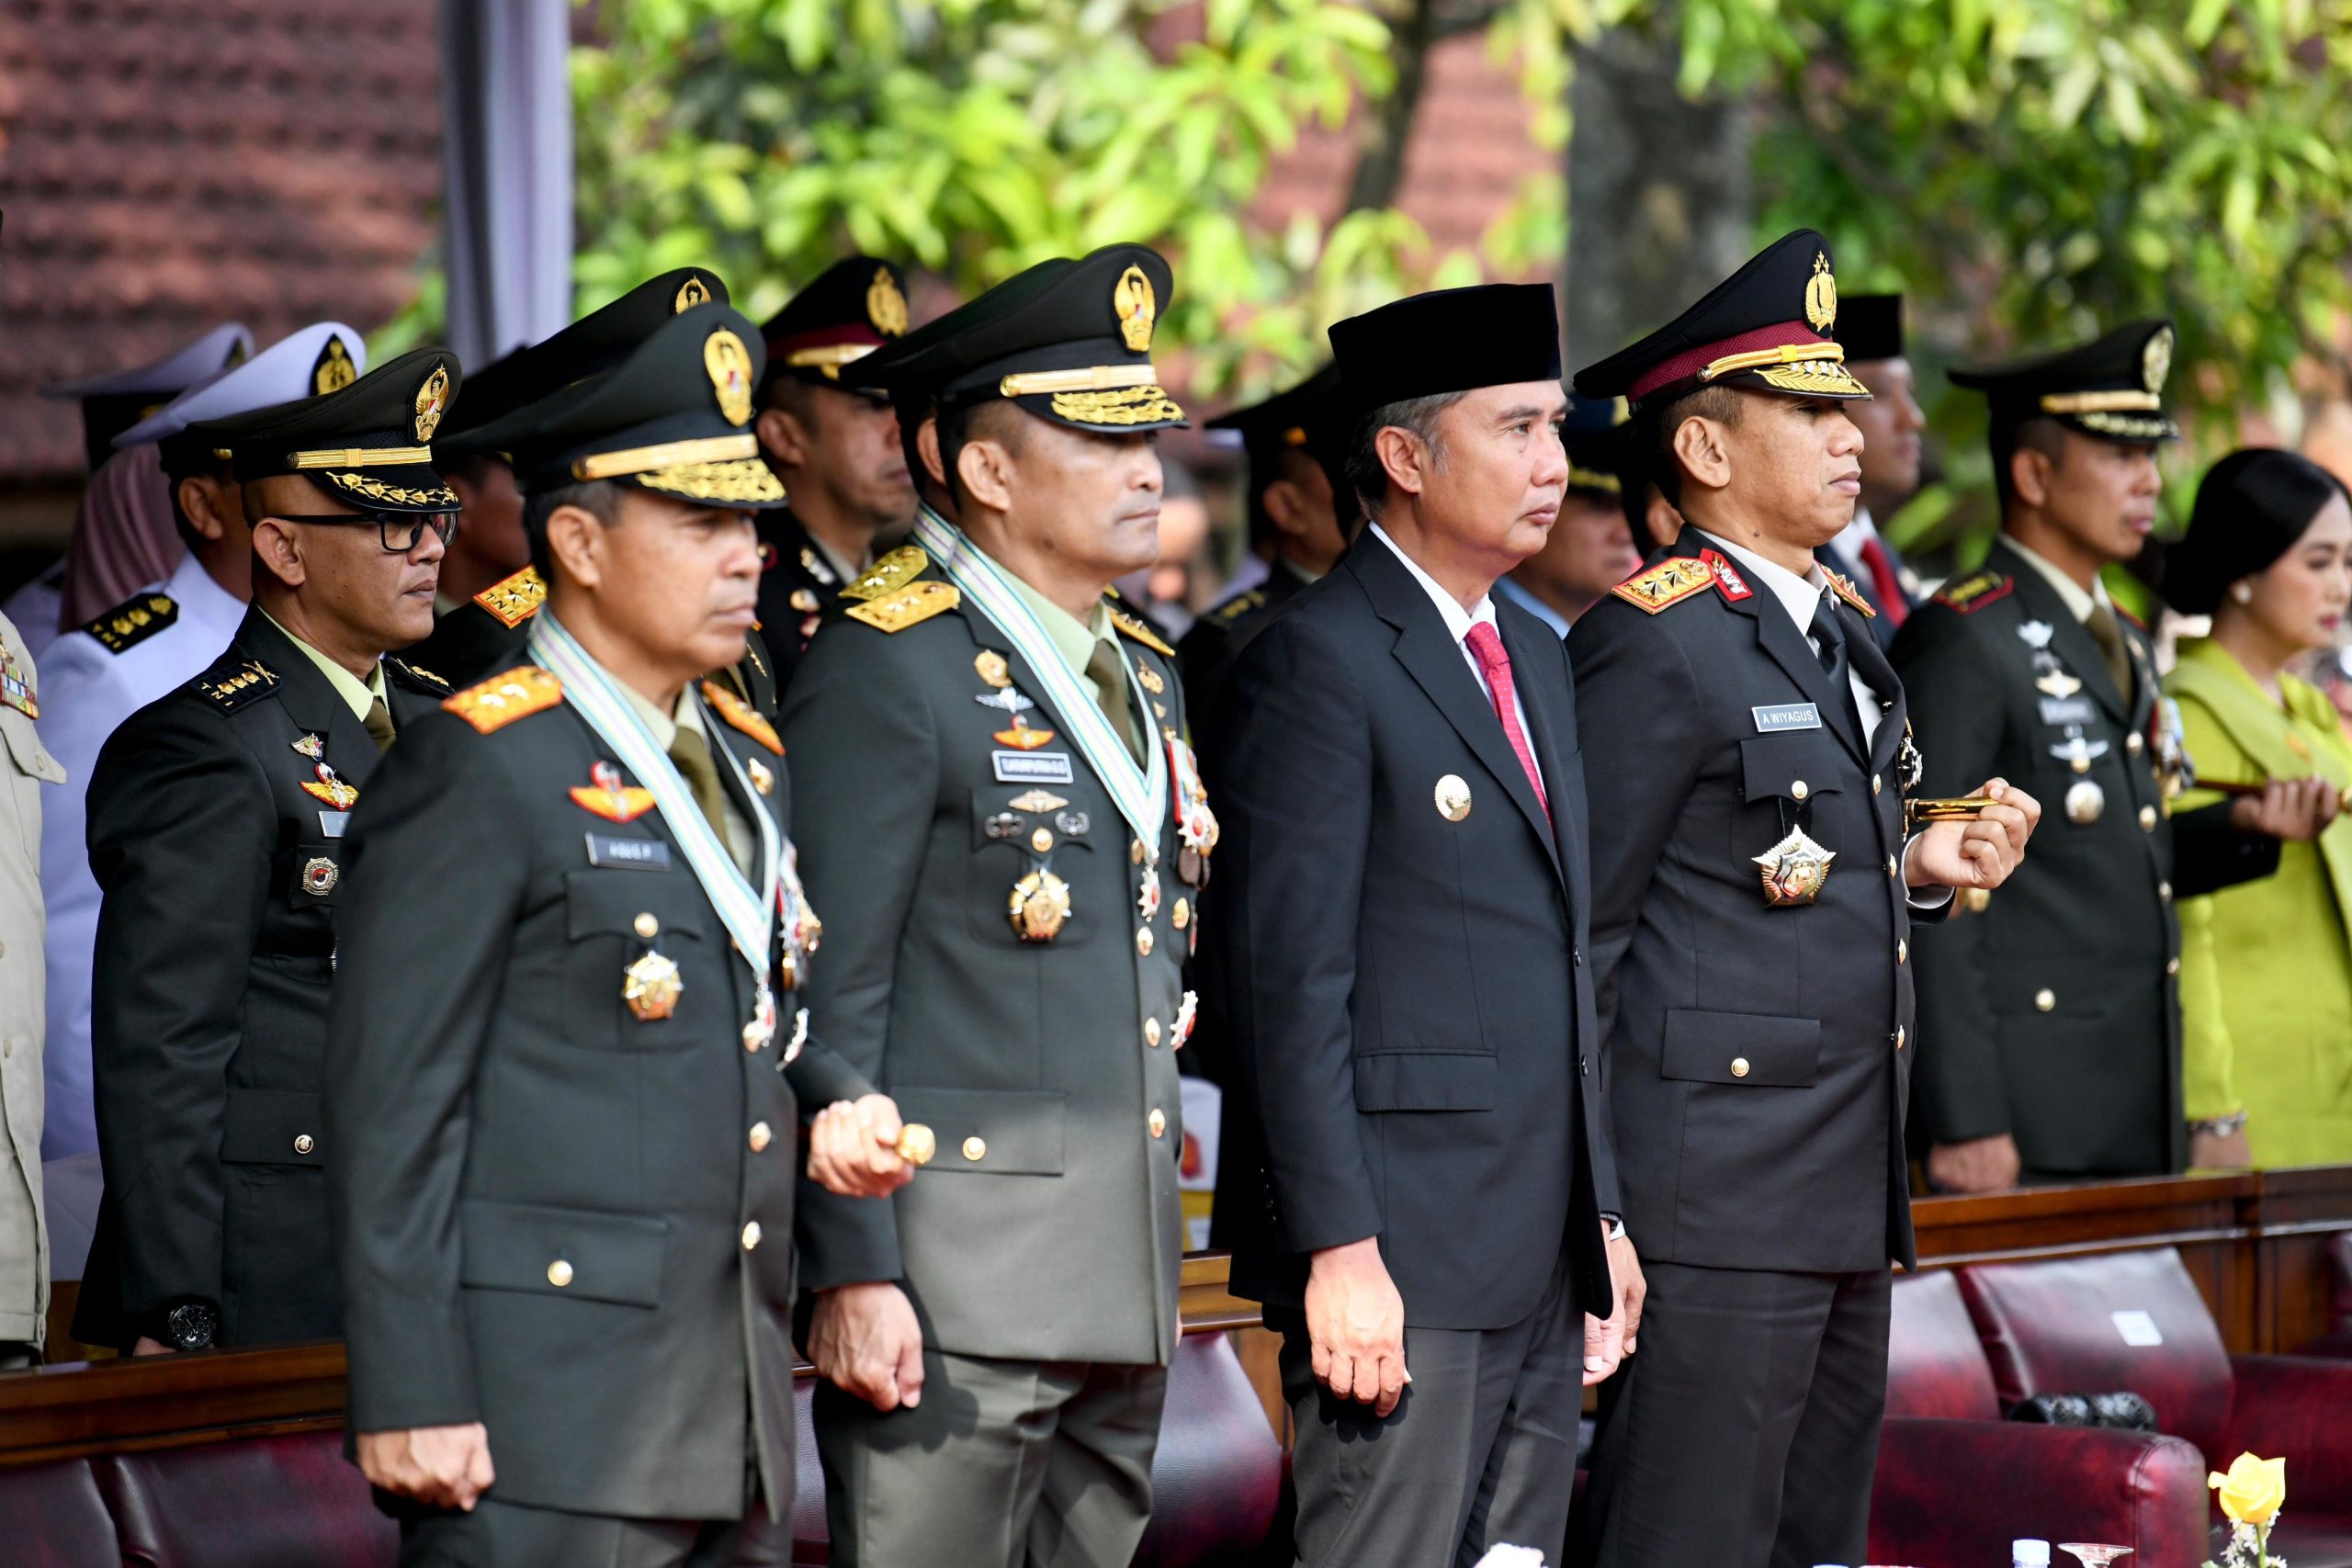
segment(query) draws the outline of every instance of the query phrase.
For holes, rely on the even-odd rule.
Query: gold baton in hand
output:
[[[1965,797],[1915,798],[1905,803],[1906,835],[1924,823],[1952,821],[1972,821],[1979,819],[1988,808],[1998,803],[1989,795],[1973,795]]]
[[[927,1165],[936,1153],[936,1137],[932,1128],[922,1123],[904,1123],[894,1148],[900,1158],[916,1167]]]

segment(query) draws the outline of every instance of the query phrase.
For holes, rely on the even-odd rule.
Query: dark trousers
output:
[[[1593,1457],[1590,1505],[1594,1562],[1603,1568],[1797,1568],[1862,1562],[1886,1377],[1891,1272],[1814,1274],[1714,1269],[1653,1261],[1645,1266],[1648,1292],[1637,1347],[1605,1406]]]
[[[492,1495],[483,1497],[471,1512],[442,1511],[403,1513],[399,1568],[780,1568],[790,1560],[787,1535],[758,1505],[744,1520],[685,1521],[636,1519],[572,1513],[502,1502]]]
[[[1406,1327],[1403,1350],[1411,1382],[1388,1417],[1377,1417],[1370,1405],[1335,1398],[1313,1378],[1310,1340],[1296,1313],[1270,1313],[1268,1321],[1282,1331],[1281,1376],[1295,1424],[1294,1475],[1297,1498],[1296,1562],[1305,1568],[1466,1568],[1497,1544],[1539,1547],[1550,1563],[1562,1562],[1575,1468],[1582,1374],[1583,1316],[1568,1286],[1565,1256],[1537,1308],[1521,1323],[1497,1331]]]

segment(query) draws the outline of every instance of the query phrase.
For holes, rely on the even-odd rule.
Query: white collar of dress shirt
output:
[[[1498,581],[1493,591],[1495,595],[1507,599],[1533,615],[1562,637],[1566,637],[1571,628],[1570,620],[1522,584],[1507,576]]]
[[[1368,525],[1369,531],[1395,554],[1428,594],[1443,617],[1449,634],[1458,645],[1464,642],[1471,627],[1477,624],[1497,625],[1491,593],[1482,596],[1477,604],[1465,612],[1459,601],[1439,584],[1374,522]]]
[[[1699,533],[1731,557],[1772,592],[1792,618],[1801,633],[1808,633],[1815,611],[1830,586],[1817,560],[1802,578],[1780,565],[1701,528]]]
[[[2107,606],[2109,601],[2102,581],[2095,576],[2091,591],[2087,592],[2054,564],[2011,536],[2004,535],[2007,543],[2041,575],[2060,596],[2076,623],[2086,622],[2096,607]]]
[[[186,553],[171,576],[156,588],[172,598],[182,607],[182,619],[222,630],[224,636],[232,635],[248,608],[217,582],[193,551]]]

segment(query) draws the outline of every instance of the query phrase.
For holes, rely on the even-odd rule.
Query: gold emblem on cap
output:
[[[681,313],[692,308],[711,302],[713,296],[698,276],[689,276],[681,287],[673,303],[673,313]]]
[[[436,363],[435,367],[420,387],[414,401],[414,437],[421,442],[430,441],[447,409],[450,380],[446,367]]]
[[[866,293],[865,303],[870,323],[876,331],[888,337],[897,337],[906,332],[909,322],[908,305],[888,266],[878,267]]]
[[[715,389],[720,412],[729,423],[740,426],[748,423],[752,410],[749,355],[742,340],[730,331],[723,328],[712,333],[705,343],[705,365]]]
[[[2168,323],[2153,334],[2143,348],[2142,368],[2143,388],[2150,394],[2160,394],[2167,378],[2175,349],[2175,331]]]
[[[314,364],[312,375],[314,395],[323,396],[353,384],[358,378],[358,372],[341,336],[332,333]]]
[[[1837,310],[1837,287],[1825,252],[1817,252],[1813,276],[1807,283],[1805,294],[1805,312],[1808,322],[1817,331],[1826,333],[1833,330]]]
[[[1131,352],[1143,353],[1150,350],[1156,317],[1156,298],[1149,279],[1138,265],[1129,265],[1117,280],[1114,292],[1114,301],[1125,345]]]

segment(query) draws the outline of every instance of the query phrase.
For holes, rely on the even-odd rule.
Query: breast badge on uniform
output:
[[[999,744],[1020,750],[1032,750],[1050,743],[1055,738],[1056,732],[1047,728],[1028,727],[1018,714],[1014,714],[1012,728],[992,732],[992,739]]]
[[[609,761],[598,761],[592,765],[592,784],[588,786],[574,786],[568,792],[572,802],[597,816],[617,823],[626,823],[654,809],[655,799],[651,790],[638,786],[625,786],[620,771]]]
[[[1468,784],[1459,774],[1448,773],[1438,779],[1433,791],[1435,807],[1441,816],[1449,822],[1462,822],[1470,814],[1473,803]]]
[[[513,668],[445,699],[441,706],[463,718],[480,733],[487,735],[532,714],[553,707],[562,701],[562,683],[554,674],[532,665]]]
[[[999,689],[1007,688],[1011,683],[1009,663],[1004,655],[995,650],[984,649],[974,656],[975,673],[989,686]]]
[[[623,1000],[638,1021],[652,1021],[672,1017],[683,994],[683,979],[676,962],[650,948],[624,969]]]
[[[300,787],[306,793],[328,804],[333,809],[343,811],[350,809],[360,796],[357,788],[340,777],[330,764],[322,758],[313,762],[314,779],[302,781]]]
[[[1066,883],[1050,871],[1039,866],[1022,876],[1012,888],[1008,906],[1009,919],[1017,936],[1024,942],[1048,942],[1057,936],[1071,912],[1071,894]]]
[[[1762,885],[1769,908],[1804,906],[1816,902],[1837,854],[1813,840],[1800,828],[1792,828],[1782,840],[1751,861],[1760,868]]]
[[[39,707],[28,671],[17,662],[12,651],[0,646],[0,704],[21,713],[30,719],[40,718]]]
[[[1694,558],[1670,558],[1616,585],[1611,592],[1618,597],[1654,615],[1704,590],[1713,582],[1713,573],[1705,562]]]
[[[326,857],[311,857],[305,862],[300,874],[300,883],[304,892],[314,897],[323,897],[333,892],[339,882],[340,871],[335,862]]]
[[[746,771],[755,791],[763,796],[773,794],[775,780],[774,771],[756,759],[752,759],[746,762]]]

